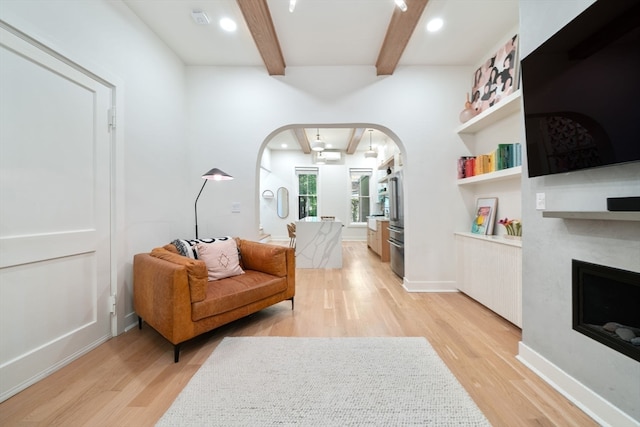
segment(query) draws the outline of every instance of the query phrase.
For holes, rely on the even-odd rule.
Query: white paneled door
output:
[[[108,118],[112,103],[112,89],[75,66],[7,29],[0,27],[0,402],[111,337],[110,293],[110,178],[111,138]]]

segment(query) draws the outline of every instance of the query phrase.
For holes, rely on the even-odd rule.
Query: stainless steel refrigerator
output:
[[[404,215],[402,171],[393,173],[388,181],[389,185],[389,231],[390,257],[390,267],[399,277],[404,278]]]

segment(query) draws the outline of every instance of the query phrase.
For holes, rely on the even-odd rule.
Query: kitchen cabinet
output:
[[[372,230],[372,229],[368,227],[367,230],[367,246],[371,249],[377,254],[378,254],[378,250],[376,240],[377,242],[377,234],[376,230]]]
[[[367,245],[375,253],[380,256],[382,262],[388,262],[390,258],[390,249],[388,241],[389,235],[388,226],[390,221],[386,220],[378,219],[374,218],[369,218],[369,225],[367,229]],[[375,230],[371,228],[375,226]]]

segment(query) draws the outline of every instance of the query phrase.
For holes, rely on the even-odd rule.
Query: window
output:
[[[350,215],[350,224],[359,224],[366,223],[367,218],[370,214],[370,181],[372,174],[372,169],[350,168],[351,195],[350,206],[351,210]]]
[[[298,183],[298,218],[302,219],[308,216],[318,216],[318,195],[317,188],[318,168],[296,168],[296,172]]]

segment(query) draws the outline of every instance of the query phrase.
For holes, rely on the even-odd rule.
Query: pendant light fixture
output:
[[[369,148],[366,152],[365,150],[365,158],[377,158],[378,154],[376,150],[373,150],[372,145],[372,135],[373,129],[369,129],[369,133],[370,137],[369,136],[370,141]]]
[[[311,145],[311,150],[320,152],[324,150],[325,148],[325,144],[321,139],[319,133],[319,127],[317,130],[317,134],[316,138]]]

